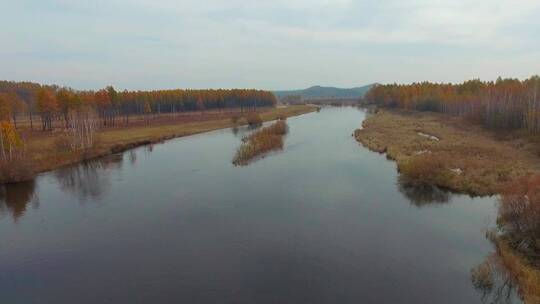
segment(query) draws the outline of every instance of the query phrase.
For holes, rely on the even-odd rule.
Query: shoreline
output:
[[[436,186],[455,192],[478,196],[494,195],[499,193],[501,188],[508,182],[525,175],[540,172],[539,157],[534,152],[539,146],[525,137],[514,137],[518,134],[500,134],[466,122],[461,118],[430,112],[419,112],[383,109],[373,114],[369,114],[362,123],[362,129],[355,130],[354,135],[357,141],[372,151],[384,154],[390,159],[396,162],[400,177],[413,174],[414,182]]]
[[[211,120],[192,122],[182,122],[163,125],[157,125],[139,126],[102,130],[97,133],[100,139],[96,146],[90,150],[62,153],[51,151],[41,157],[35,158],[36,168],[34,173],[34,177],[44,173],[86,161],[91,160],[126,151],[137,147],[159,143],[172,139],[223,129],[246,125],[248,122],[236,123],[231,122],[231,116],[239,113],[231,113],[230,117]],[[292,106],[270,109],[257,112],[265,122],[275,120],[281,117],[292,117],[315,112],[318,108],[310,106]],[[46,144],[40,146],[52,146],[53,137],[49,137]]]
[[[355,130],[354,135],[357,141],[370,150],[383,154],[396,162],[398,173],[398,182],[401,183],[403,178],[412,178],[415,186],[423,185],[434,186],[456,193],[467,194],[471,196],[505,195],[505,187],[529,174],[539,174],[540,143],[537,138],[518,132],[495,132],[467,122],[460,118],[438,113],[383,109],[369,115],[362,123],[363,128]],[[486,236],[493,247],[493,253],[471,271],[471,280],[483,286],[491,286],[488,291],[496,285],[495,276],[500,275],[511,277],[516,286],[516,290],[524,303],[538,303],[540,299],[540,268],[531,261],[535,260],[509,245],[512,237],[498,229],[488,230]],[[496,224],[510,226],[528,222],[519,211],[513,210],[515,216],[510,220],[502,216],[500,208]]]

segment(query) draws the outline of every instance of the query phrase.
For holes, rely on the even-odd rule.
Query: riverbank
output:
[[[400,171],[399,182],[411,183],[415,185],[434,185],[454,191],[477,195],[501,194],[503,203],[512,181],[516,184],[521,184],[519,177],[540,173],[539,144],[537,139],[521,133],[489,131],[479,126],[467,122],[462,118],[427,112],[411,112],[400,110],[379,110],[364,120],[362,129],[354,131],[356,139],[369,149],[386,154],[388,158],[395,160]],[[495,247],[495,253],[472,271],[472,280],[474,285],[487,295],[503,290],[505,286],[498,286],[497,276],[507,278],[516,284],[516,288],[525,303],[537,303],[540,299],[540,270],[535,263],[536,256],[518,251],[509,244],[519,243],[514,240],[527,236],[534,241],[537,237],[532,233],[527,233],[524,228],[514,229],[512,225],[523,227],[535,227],[537,220],[535,216],[537,205],[528,205],[525,212],[519,213],[524,207],[518,205],[504,206],[499,204],[498,228],[488,233],[488,237]],[[513,202],[519,197],[537,204],[536,196],[529,197],[535,190],[526,188],[525,194],[513,195],[508,201]],[[517,234],[509,234],[508,231],[521,231]]]
[[[487,195],[499,193],[501,188],[508,182],[523,175],[540,172],[540,160],[537,153],[539,145],[528,138],[521,136],[516,139],[516,134],[504,134],[488,131],[479,126],[467,122],[460,118],[429,112],[414,112],[398,110],[379,110],[364,120],[362,129],[355,131],[355,136],[358,141],[371,150],[386,154],[390,158],[395,160],[401,173],[412,177],[412,183],[424,183],[436,185],[450,190],[475,195]]]
[[[27,137],[27,153],[32,157],[34,172],[38,173],[52,170],[82,161],[124,151],[138,146],[161,142],[169,139],[242,125],[248,123],[241,119],[236,123],[232,122],[242,114],[238,111],[216,114],[194,113],[191,119],[169,119],[157,120],[148,125],[140,124],[124,127],[118,127],[97,131],[98,140],[94,148],[85,151],[65,152],[59,152],[55,145],[55,141],[62,133],[46,132],[35,132]],[[286,117],[296,116],[316,111],[317,107],[299,105],[293,106],[264,109],[257,112],[264,122]]]

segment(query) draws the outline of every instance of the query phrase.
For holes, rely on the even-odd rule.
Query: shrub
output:
[[[264,128],[242,139],[243,143],[238,150],[233,160],[233,164],[238,165],[246,165],[254,158],[272,150],[278,150],[283,148],[283,137],[288,131],[288,127],[285,120],[280,120],[270,126]]]
[[[400,175],[399,179],[400,183],[410,186],[418,186],[435,185],[444,187],[448,185],[453,173],[446,165],[444,160],[432,154],[424,154],[422,155],[414,156],[400,166]]]
[[[54,147],[56,151],[60,153],[64,153],[80,151],[87,152],[98,145],[99,145],[100,139],[99,135],[94,133],[87,137],[83,139],[76,133],[65,133],[58,136],[54,139]]]
[[[18,182],[27,181],[31,180],[34,176],[34,172],[33,165],[32,161],[23,154],[8,160],[0,160],[0,183],[13,183]]]
[[[280,135],[284,135],[288,133],[288,126],[285,120],[280,120],[278,121],[269,127],[274,134]]]
[[[73,149],[72,145],[73,141],[71,137],[71,136],[63,134],[55,138],[54,142],[54,146],[57,152],[59,152],[63,153],[72,151]]]
[[[483,291],[485,293],[490,293],[493,288],[494,284],[494,280],[493,275],[492,266],[489,259],[473,268],[471,271],[471,279],[474,287],[479,290]]]
[[[231,116],[231,121],[233,124],[237,124],[241,118],[241,116],[239,114],[235,113]]]
[[[515,253],[513,249],[509,248],[505,242],[499,240],[497,244],[497,251],[500,257],[501,263],[510,280],[517,284],[519,294],[521,295],[525,303],[540,303],[540,271],[537,265],[532,265],[520,255]]]
[[[540,176],[529,175],[519,178],[507,184],[501,191],[499,202],[499,211],[497,219],[497,228],[487,231],[487,238],[494,244],[496,251],[486,259],[486,261],[474,268],[471,273],[471,277],[474,287],[484,292],[484,296],[491,294],[495,298],[503,292],[507,294],[515,288],[525,303],[540,303],[540,257],[538,253],[540,249]],[[500,279],[494,280],[495,275]]]
[[[250,113],[248,113],[245,118],[249,126],[260,126],[263,122],[263,121],[261,117],[258,113],[252,112]]]
[[[500,198],[499,213],[497,220],[499,231],[512,248],[528,259],[534,264],[540,266],[540,256],[537,255],[540,250],[540,176],[526,176],[509,183],[503,190]]]
[[[502,295],[509,295],[515,292],[520,296],[524,303],[540,303],[540,270],[518,254],[508,244],[508,243],[492,232],[488,232],[487,236],[494,244],[496,251],[490,255],[480,264],[475,267],[471,270],[471,279],[474,287],[483,293],[482,297],[486,303],[499,303]]]

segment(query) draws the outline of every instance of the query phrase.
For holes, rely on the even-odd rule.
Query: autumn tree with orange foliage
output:
[[[53,117],[58,110],[59,109],[57,100],[55,95],[50,91],[46,89],[41,89],[37,96],[37,108],[40,114],[42,123],[42,130],[52,130],[52,123]]]
[[[490,128],[503,129],[524,129],[535,134],[540,133],[540,76],[534,76],[528,79],[521,81],[517,79],[504,79],[500,78],[495,81],[484,82],[479,80],[472,80],[457,84],[432,83],[426,82],[403,85],[398,84],[376,85],[365,95],[364,102],[390,108],[399,108],[409,110],[429,111],[447,113],[453,115],[461,115]]]
[[[11,181],[22,181],[31,178],[32,174],[29,162],[26,161],[24,150],[24,144],[14,125],[11,121],[12,109],[12,104],[6,99],[0,96],[0,182]]]
[[[149,103],[147,102],[145,102],[144,105],[144,111],[146,123],[147,125],[149,122],[150,115],[152,112],[152,110]]]
[[[9,93],[0,93],[0,98],[2,98],[9,106],[12,120],[15,128],[17,128],[17,117],[23,114],[26,113],[27,109],[27,105],[26,104],[16,93],[12,92],[7,92]]]
[[[60,89],[56,94],[56,98],[60,112],[64,119],[65,127],[68,128],[70,121],[70,116],[71,112],[77,108],[80,99],[76,93],[70,90],[66,89]]]
[[[65,129],[70,129],[70,121],[79,109],[93,109],[104,127],[115,126],[117,117],[122,116],[125,124],[129,124],[130,117],[139,115],[147,117],[147,113],[161,114],[170,113],[175,117],[178,113],[215,110],[222,111],[226,109],[255,110],[262,107],[275,107],[277,101],[275,95],[268,91],[248,89],[218,89],[200,90],[182,89],[147,91],[117,91],[112,85],[97,91],[77,91],[70,89],[25,82],[16,82],[0,81],[0,94],[10,94],[22,102],[26,107],[16,111],[18,116],[24,112],[29,115],[31,126],[33,126],[32,116],[37,113],[41,118],[43,130],[52,130],[54,121],[61,121]]]

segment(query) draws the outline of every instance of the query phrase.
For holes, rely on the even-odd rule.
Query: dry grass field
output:
[[[63,132],[23,131],[27,146],[27,153],[31,156],[34,163],[34,171],[41,172],[50,170],[86,159],[93,158],[121,151],[141,145],[154,143],[173,138],[206,132],[213,130],[231,127],[247,123],[243,118],[234,123],[232,118],[245,115],[238,112],[208,113],[193,113],[176,117],[170,115],[156,116],[147,124],[141,119],[130,122],[129,126],[125,126],[120,122],[114,127],[99,130],[97,136],[98,140],[94,148],[87,151],[69,152],[59,151],[55,146],[55,141]],[[262,109],[257,112],[264,122],[284,117],[295,116],[315,111],[316,107],[299,105],[295,106]]]
[[[479,126],[467,122],[460,118],[447,116],[442,114],[422,112],[409,112],[398,110],[381,110],[364,120],[362,129],[354,131],[356,139],[371,150],[386,154],[397,162],[401,182],[417,185],[435,185],[456,191],[476,195],[500,194],[504,195],[512,181],[519,184],[519,177],[540,173],[539,143],[537,138],[522,133],[489,131]],[[473,283],[481,283],[492,289],[495,282],[493,276],[498,275],[515,283],[525,303],[540,303],[540,270],[531,262],[537,258],[520,252],[510,247],[507,238],[494,232],[489,237],[497,251],[488,264],[481,265],[472,271]],[[515,221],[521,221],[533,218],[532,223],[528,222],[527,227],[534,227],[536,211],[510,218]],[[499,214],[497,222],[500,226],[504,222]]]
[[[479,126],[469,123],[458,117],[451,117],[436,113],[381,110],[366,119],[363,124],[363,128],[355,132],[356,139],[371,150],[387,154],[389,158],[396,160],[402,177],[408,182],[414,184],[429,183],[456,191],[477,195],[497,194],[505,184],[515,178],[530,173],[540,173],[539,145],[530,138],[509,133],[500,133],[486,130]]]

